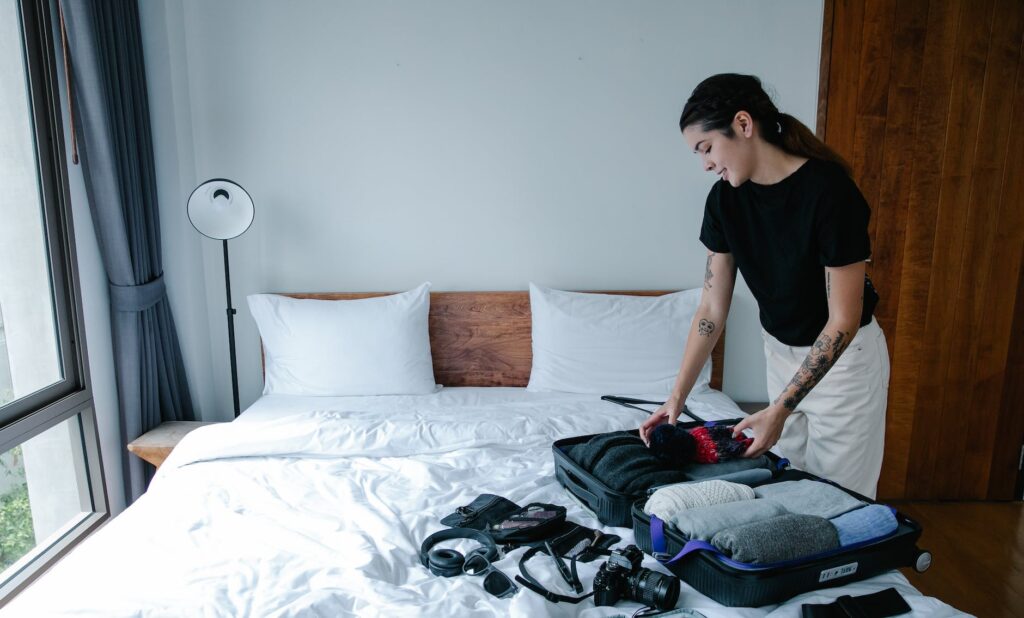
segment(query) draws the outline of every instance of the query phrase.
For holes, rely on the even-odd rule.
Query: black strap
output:
[[[889,588],[875,593],[858,596],[843,595],[834,602],[829,604],[802,604],[802,618],[885,618],[911,612],[911,608],[895,588]]]
[[[615,404],[634,409],[650,414],[653,411],[642,408],[634,404],[663,405],[667,402],[660,402],[637,399],[629,397],[609,395],[605,395],[600,398]],[[706,421],[691,412],[684,404],[680,412],[684,415],[700,423],[705,423]]]
[[[572,586],[573,590],[578,594],[583,592],[583,586],[579,578],[576,567],[576,560],[571,558],[571,569],[565,565],[564,561],[548,541],[544,541],[545,552],[550,556],[555,564],[556,568],[566,583]]]
[[[515,580],[522,585],[553,603],[564,602],[575,604],[579,603],[593,596],[593,591],[582,596],[576,597],[561,594],[549,591],[529,573],[525,566],[527,561],[545,548],[539,546],[532,548],[523,554],[519,562],[519,567],[521,574],[516,576]],[[576,556],[571,559],[572,575],[578,580],[576,573]],[[591,547],[588,551],[600,553],[607,555],[611,553],[607,550]]]

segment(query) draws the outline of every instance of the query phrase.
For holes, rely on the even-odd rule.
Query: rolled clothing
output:
[[[827,483],[808,479],[765,484],[754,489],[756,497],[773,499],[782,504],[793,514],[811,515],[826,519],[830,519],[866,505],[866,503],[854,497],[841,489]]]
[[[738,562],[753,564],[764,564],[795,560],[834,550],[840,547],[838,533],[835,527],[829,520],[811,515],[788,514],[723,530],[715,534],[711,540],[712,545]]]
[[[766,499],[756,499],[737,503],[731,502],[683,510],[664,520],[673,526],[688,539],[709,541],[720,531],[777,517],[788,513],[785,507],[774,500]]]
[[[899,524],[891,508],[885,505],[873,504],[849,512],[830,520],[837,530],[840,544],[845,547],[851,545],[876,539],[890,534],[896,530]]]
[[[672,469],[656,457],[637,435],[629,432],[613,432],[595,436],[585,443],[574,446],[568,452],[569,456],[597,479],[613,490],[633,495],[641,495],[653,487],[681,482],[688,479],[686,472],[676,469]]]
[[[719,480],[710,480],[697,483],[680,483],[661,487],[653,493],[645,504],[644,511],[665,521],[686,510],[718,504],[753,500],[755,496],[753,489],[745,485]]]
[[[705,480],[719,477],[736,472],[755,469],[770,469],[771,463],[766,455],[752,458],[740,458],[712,464],[691,463],[679,468],[689,480]]]

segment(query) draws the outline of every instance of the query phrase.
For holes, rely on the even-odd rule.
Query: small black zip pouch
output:
[[[469,505],[458,507],[455,512],[448,515],[440,520],[443,526],[469,528],[490,532],[490,526],[495,523],[499,523],[517,511],[522,510],[519,505],[503,497],[490,494],[482,494],[472,501]]]
[[[487,531],[498,545],[515,546],[529,544],[549,539],[565,532],[566,512],[565,507],[546,503],[530,503],[524,507],[489,525]]]

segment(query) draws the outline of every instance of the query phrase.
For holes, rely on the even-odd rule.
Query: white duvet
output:
[[[477,577],[436,578],[418,563],[418,546],[427,535],[442,528],[439,519],[482,493],[500,494],[520,504],[537,501],[566,505],[572,520],[597,528],[601,524],[556,482],[550,444],[560,438],[636,427],[645,414],[581,395],[526,393],[523,389],[460,388],[423,396],[323,398],[265,396],[234,422],[203,427],[188,435],[172,453],[143,497],[82,544],[4,609],[3,616],[327,616],[628,616],[641,606],[624,602],[615,607],[596,608],[590,599],[578,605],[552,604],[523,587],[512,599],[498,600],[484,592]],[[679,607],[695,608],[706,616],[799,616],[802,602],[828,602],[844,594],[856,595],[896,587],[920,616],[963,615],[937,599],[922,596],[896,571],[862,582],[802,595],[780,606],[751,609],[725,608],[683,584]],[[726,396],[712,391],[692,397],[688,407],[704,418],[734,418],[740,412]],[[551,565],[540,556],[530,562],[531,572],[554,589],[570,595]],[[511,577],[516,575],[520,549],[495,564]],[[580,575],[588,589],[601,560],[580,565]],[[632,542],[631,530],[606,528]],[[643,566],[661,569],[650,557]]]

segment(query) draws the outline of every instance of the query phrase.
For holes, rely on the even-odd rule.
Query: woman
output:
[[[678,376],[669,399],[639,429],[646,443],[653,428],[664,422],[675,423],[689,392],[725,325],[738,267],[758,304],[765,352],[770,405],[742,420],[734,432],[750,429],[755,437],[745,456],[759,456],[774,446],[796,466],[873,498],[882,462],[889,363],[884,335],[872,315],[878,297],[864,271],[871,252],[868,234],[869,207],[849,174],[848,165],[796,118],[779,112],[755,76],[721,73],[699,83],[686,103],[679,123],[684,137],[707,170],[720,176],[708,195],[700,237],[708,252],[701,303],[693,321]]]

